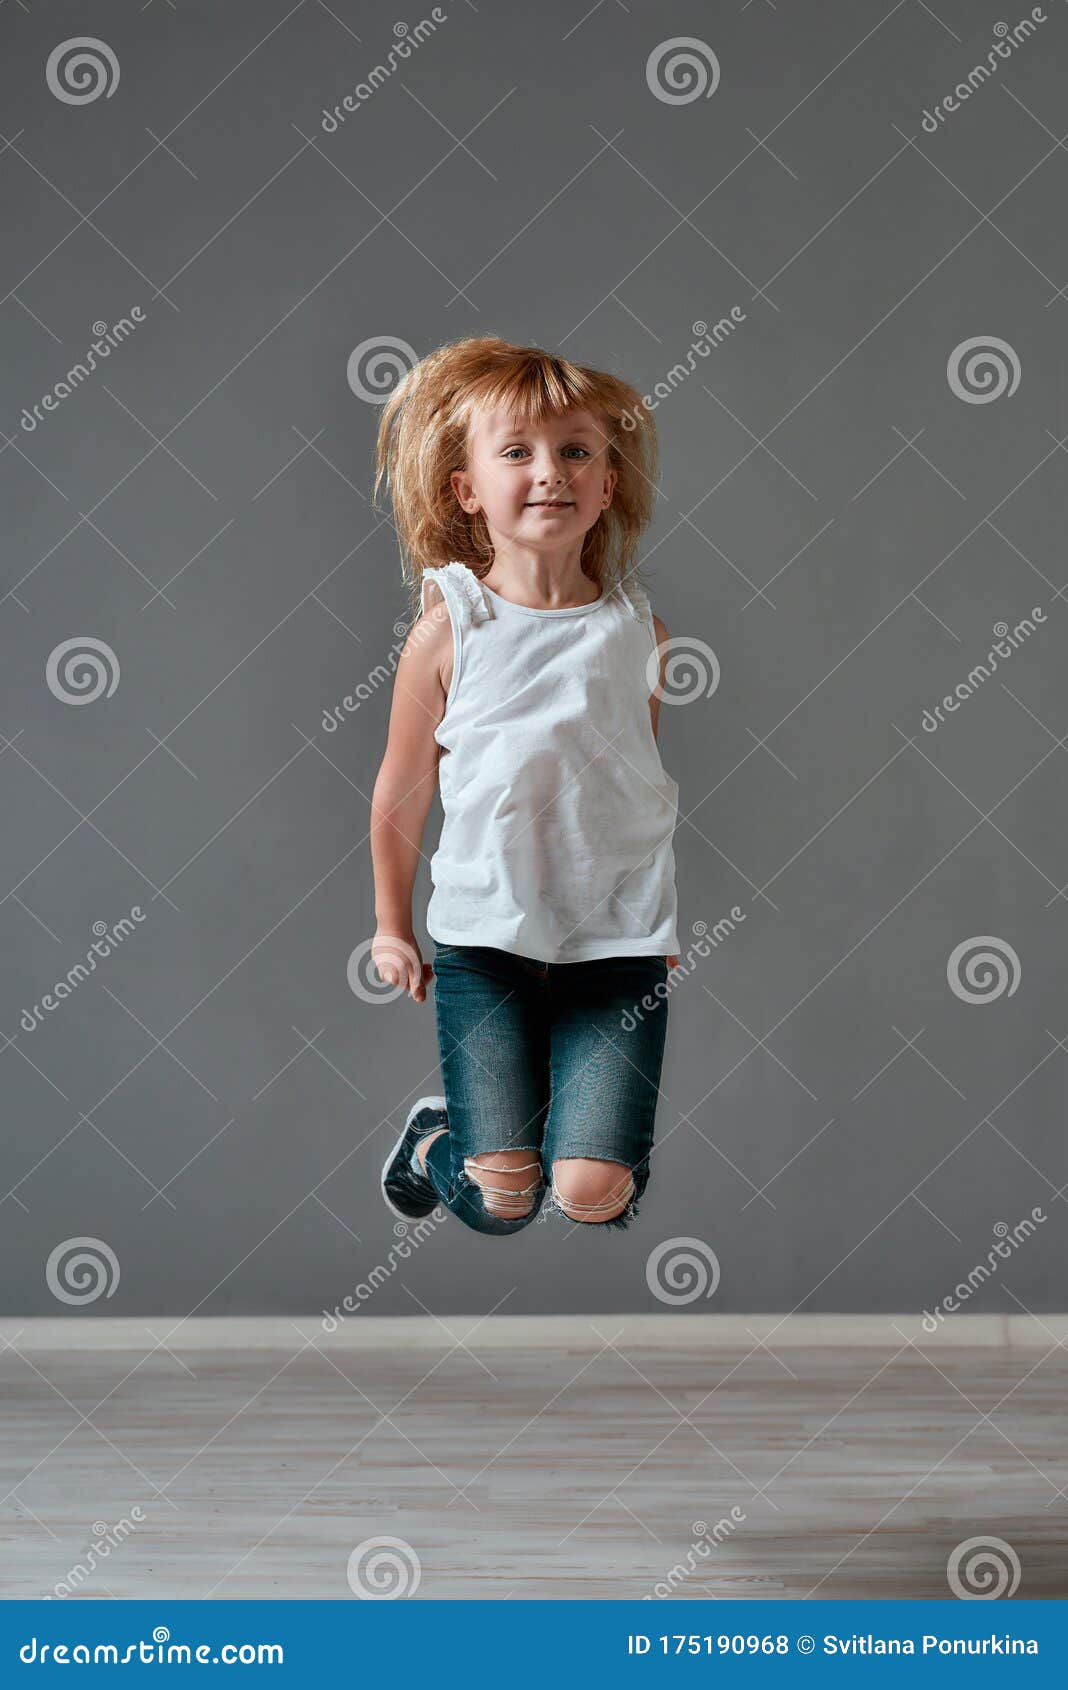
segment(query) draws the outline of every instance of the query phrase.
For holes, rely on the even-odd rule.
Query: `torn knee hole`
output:
[[[464,1157],[465,1170],[481,1190],[485,1206],[489,1212],[507,1218],[517,1218],[531,1211],[534,1196],[542,1184],[540,1158],[518,1162],[510,1159],[513,1153],[501,1152],[495,1161],[484,1160],[485,1153],[477,1157]],[[535,1169],[537,1176],[531,1180],[530,1175]]]
[[[635,1194],[635,1183],[628,1169],[599,1196],[591,1200],[584,1200],[561,1190],[555,1174],[552,1190],[552,1197],[556,1204],[567,1217],[574,1220],[593,1222],[614,1219],[625,1211]],[[602,1190],[602,1183],[598,1181],[594,1187],[586,1183],[578,1183],[578,1190]]]

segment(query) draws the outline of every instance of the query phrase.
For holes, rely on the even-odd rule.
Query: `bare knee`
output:
[[[537,1192],[542,1182],[541,1160],[534,1149],[520,1149],[485,1153],[465,1158],[465,1171],[481,1188],[485,1206],[488,1211],[503,1218],[518,1218],[530,1213]]]
[[[631,1170],[625,1165],[614,1161],[577,1157],[556,1160],[553,1165],[554,1194],[563,1212],[571,1219],[592,1222],[613,1219],[624,1211],[635,1191]]]

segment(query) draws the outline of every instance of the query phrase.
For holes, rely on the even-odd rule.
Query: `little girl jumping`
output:
[[[633,557],[654,506],[657,447],[652,416],[635,389],[608,374],[496,338],[469,338],[440,347],[402,378],[382,411],[374,494],[387,476],[404,569],[419,612],[398,661],[386,749],[371,801],[376,927],[371,956],[378,975],[422,1003],[433,975],[443,1095],[419,1098],[382,1170],[384,1200],[397,1216],[417,1220],[441,1203],[471,1229],[491,1235],[519,1232],[546,1206],[578,1222],[626,1228],[647,1183],[667,1019],[666,977],[679,949],[673,843],[679,789],[662,764],[655,736],[668,633],[634,578]],[[423,963],[412,922],[412,892],[434,788],[439,786],[444,818],[425,925],[435,944],[433,967]]]

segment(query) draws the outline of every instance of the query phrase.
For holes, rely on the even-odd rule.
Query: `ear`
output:
[[[452,472],[450,476],[450,484],[459,503],[467,514],[475,514],[480,507],[478,499],[474,491],[473,485],[466,470]]]
[[[616,486],[618,482],[618,471],[613,467],[606,470],[604,484],[603,497],[605,509],[609,506]]]

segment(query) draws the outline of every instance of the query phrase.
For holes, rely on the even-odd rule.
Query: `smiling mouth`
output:
[[[558,501],[547,500],[545,501],[536,501],[528,502],[528,508],[548,508],[553,509],[572,508],[575,502],[571,501],[558,500]]]

